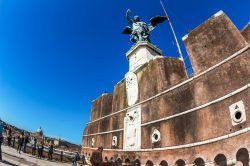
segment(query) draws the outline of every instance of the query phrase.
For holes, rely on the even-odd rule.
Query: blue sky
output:
[[[83,130],[90,117],[91,102],[103,92],[112,92],[115,84],[123,78],[128,69],[128,63],[124,55],[132,45],[128,36],[121,34],[122,28],[128,24],[124,17],[125,11],[129,8],[144,21],[148,21],[152,16],[164,14],[158,0],[65,0],[0,0],[0,118],[18,127],[33,131],[42,126],[46,135],[64,138],[75,143],[81,144]],[[186,55],[181,39],[187,32],[199,25],[219,10],[223,10],[231,19],[240,30],[250,21],[250,0],[164,0],[168,10],[184,53]],[[173,37],[166,22],[152,32],[152,43],[158,46],[166,56],[177,56],[176,47],[173,43]]]

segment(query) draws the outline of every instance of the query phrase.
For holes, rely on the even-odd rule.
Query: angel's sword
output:
[[[180,56],[179,59],[183,61],[184,66],[186,75],[187,77],[187,73],[186,69],[187,69],[185,64],[185,60],[184,62],[182,51],[181,51],[179,43],[177,38],[173,27],[169,17],[166,10],[164,5],[162,1],[163,0],[160,0],[160,3],[163,9],[168,21],[172,32],[177,46],[179,55]]]

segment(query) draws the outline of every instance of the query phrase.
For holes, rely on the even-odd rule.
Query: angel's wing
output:
[[[132,30],[130,26],[127,26],[123,29],[122,34],[131,34],[132,32]]]
[[[158,25],[158,24],[163,22],[168,19],[167,18],[166,16],[156,16],[150,19],[151,26],[152,25],[154,27]]]

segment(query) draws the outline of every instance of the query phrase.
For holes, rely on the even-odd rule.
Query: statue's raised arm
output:
[[[129,8],[126,12],[126,16],[125,16],[128,22],[128,24],[132,25],[133,21],[131,18],[130,20],[129,13],[131,13],[131,10]]]

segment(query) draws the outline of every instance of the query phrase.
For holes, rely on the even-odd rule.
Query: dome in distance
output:
[[[37,129],[36,133],[40,135],[41,136],[43,136],[43,131],[41,127],[38,129]]]

